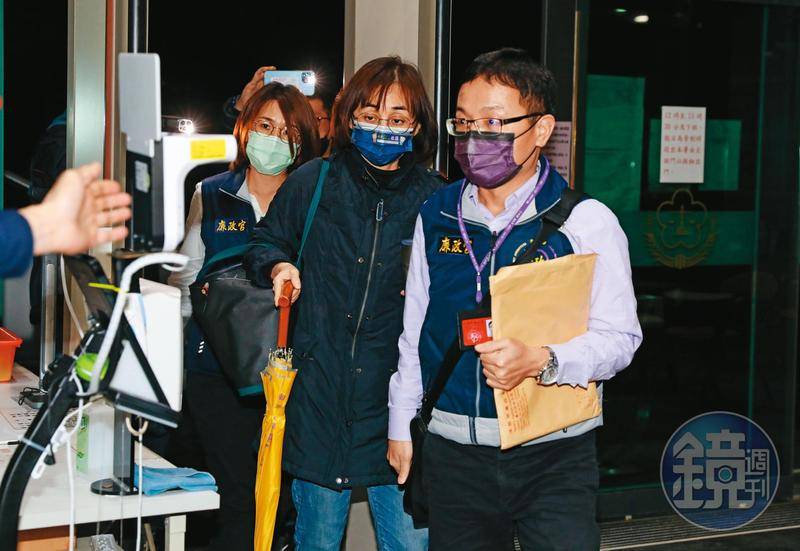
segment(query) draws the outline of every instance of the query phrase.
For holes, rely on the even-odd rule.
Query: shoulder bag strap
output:
[[[306,242],[309,233],[321,199],[325,179],[327,175],[330,165],[330,161],[323,158],[321,169],[317,181],[314,193],[307,214],[296,264],[297,268],[300,269],[302,262],[302,255]]]
[[[562,192],[560,200],[542,216],[542,225],[534,242],[516,261],[514,265],[526,264],[531,259],[541,246],[543,242],[562,226],[569,216],[576,205],[586,196],[582,193],[566,187]],[[445,354],[442,364],[428,391],[423,394],[422,405],[419,414],[426,425],[430,422],[432,411],[443,391],[448,380],[461,357],[462,351],[456,338],[452,343]],[[481,302],[480,307],[488,308],[491,304],[489,292]]]
[[[528,263],[535,255],[544,242],[554,233],[560,229],[570,215],[575,206],[584,199],[586,195],[570,188],[565,188],[562,192],[561,196],[558,202],[542,215],[542,225],[533,244],[520,256],[514,264],[516,265]]]
[[[256,243],[248,243],[246,244],[230,247],[219,252],[206,261],[199,272],[195,280],[196,281],[201,281],[210,274],[217,265],[221,264],[225,261],[245,255],[251,248],[259,246],[267,246],[266,244]]]
[[[195,281],[200,281],[210,273],[213,267],[221,262],[242,256],[248,253],[252,248],[259,247],[268,247],[269,245],[265,243],[248,243],[246,244],[230,247],[219,252],[206,261],[197,276]],[[329,168],[329,160],[323,160],[322,167],[316,185],[314,194],[310,205],[307,214],[298,255],[298,267],[304,246],[320,201],[325,178]]]

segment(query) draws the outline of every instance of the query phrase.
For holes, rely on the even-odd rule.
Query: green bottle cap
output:
[[[94,365],[97,359],[97,353],[83,353],[78,358],[76,362],[76,373],[78,377],[87,382],[91,380]],[[102,381],[105,377],[108,369],[108,360],[106,360],[103,365],[101,372],[100,378]]]

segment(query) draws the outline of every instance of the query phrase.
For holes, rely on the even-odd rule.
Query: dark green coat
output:
[[[401,256],[401,241],[412,238],[419,208],[429,195],[444,184],[436,173],[417,165],[409,153],[401,159],[401,166],[388,181],[379,183],[353,148],[333,155],[322,198],[303,253],[302,292],[291,313],[297,319],[293,335],[294,365],[299,370],[288,405],[283,468],[298,478],[335,489],[393,483],[396,477],[387,461],[388,385],[398,363],[398,339],[402,331],[404,277]],[[281,187],[264,219],[256,227],[251,240],[271,245],[254,249],[245,260],[251,276],[258,285],[271,286],[270,271],[276,262],[295,260],[308,208],[323,161],[316,159],[297,169]]]

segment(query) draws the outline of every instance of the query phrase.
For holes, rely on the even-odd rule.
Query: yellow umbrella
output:
[[[279,301],[280,316],[277,347],[270,355],[267,367],[261,374],[267,404],[262,426],[262,433],[258,458],[257,480],[255,489],[256,509],[256,520],[254,544],[254,551],[270,551],[274,534],[276,515],[280,492],[282,452],[285,427],[285,407],[298,370],[292,368],[292,350],[287,347],[288,327],[288,317],[292,288],[291,283],[286,282]]]

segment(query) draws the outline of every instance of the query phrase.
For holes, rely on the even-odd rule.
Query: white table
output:
[[[69,485],[63,448],[57,451],[55,465],[47,467],[41,479],[29,481],[21,508],[18,530],[26,530],[69,525]],[[143,498],[142,517],[166,516],[166,550],[171,551],[180,551],[184,549],[186,522],[185,513],[219,508],[219,496],[216,492],[206,491],[199,492],[171,491],[160,495]],[[75,488],[76,524],[91,524],[99,522],[134,518],[138,517],[138,496],[100,496],[91,492],[89,485],[93,481],[75,471]],[[15,365],[14,380],[8,383],[0,383],[0,408],[16,406],[16,398],[23,386],[34,386],[38,379],[23,368]],[[173,467],[170,463],[146,448],[143,453],[145,466],[162,467]],[[0,449],[0,477],[4,472],[15,446],[2,445]],[[8,423],[4,416],[0,416],[0,423]],[[96,403],[92,408],[105,406]]]

